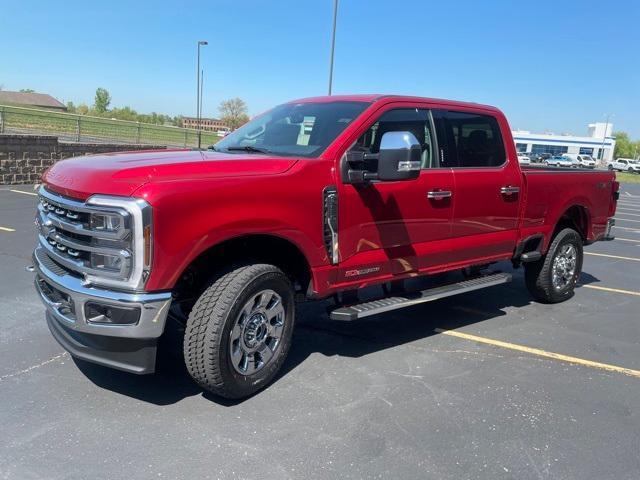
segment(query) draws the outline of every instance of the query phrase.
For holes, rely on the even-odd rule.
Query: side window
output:
[[[407,131],[412,133],[421,145],[422,149],[422,168],[436,168],[439,166],[435,152],[436,147],[435,136],[433,132],[431,116],[429,110],[414,108],[405,108],[401,109],[396,109],[385,112],[356,142],[351,149],[374,154],[379,152],[380,144],[383,135],[388,132],[401,131]]]
[[[442,166],[453,167],[494,167],[503,165],[506,160],[506,155],[503,140],[497,120],[490,115],[453,111],[439,111],[433,115],[436,119],[439,138],[441,137],[446,140],[439,143],[444,144],[440,154]]]

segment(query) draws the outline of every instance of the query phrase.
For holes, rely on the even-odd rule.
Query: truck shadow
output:
[[[515,270],[512,284],[501,285],[455,297],[451,297],[352,322],[328,321],[326,309],[332,305],[331,301],[316,302],[299,305],[297,315],[298,319],[290,352],[280,372],[269,388],[271,388],[314,353],[330,356],[356,358],[437,335],[436,328],[451,329],[486,321],[506,315],[505,309],[526,307],[533,301],[523,284],[522,270]],[[170,405],[191,396],[202,394],[204,398],[225,407],[232,407],[247,400],[233,401],[224,399],[202,391],[191,379],[182,360],[182,352],[175,346],[182,344],[179,332],[173,332],[158,353],[158,372],[153,375],[139,376],[75,360],[76,365],[93,383],[102,388],[146,402],[161,406]],[[580,282],[583,285],[600,281],[588,273],[583,273]]]

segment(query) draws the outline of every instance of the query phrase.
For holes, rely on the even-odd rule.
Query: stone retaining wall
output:
[[[2,135],[0,137],[0,185],[6,185],[38,183],[43,172],[49,167],[58,161],[72,157],[91,154],[136,150],[165,149],[165,146],[135,145],[82,143],[69,143],[59,142],[58,138],[54,136],[16,135]]]

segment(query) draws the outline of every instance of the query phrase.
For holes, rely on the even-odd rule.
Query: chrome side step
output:
[[[407,293],[353,305],[340,307],[330,313],[331,320],[350,321],[402,308],[468,292],[510,282],[512,277],[509,273],[493,273],[481,277],[429,289],[417,292]]]

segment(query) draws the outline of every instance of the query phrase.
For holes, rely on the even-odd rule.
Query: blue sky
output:
[[[604,121],[604,113],[613,113],[614,129],[628,131],[633,138],[640,138],[640,3],[636,0],[617,1],[539,0],[534,1],[474,0],[439,1],[425,0],[340,0],[333,93],[400,93],[491,103],[504,110],[513,128],[584,134],[588,122]],[[51,94],[64,101],[92,103],[96,87],[106,87],[113,97],[112,106],[130,106],[139,111],[190,115],[195,113],[195,46],[198,38],[210,41],[202,51],[202,64],[205,70],[204,115],[215,117],[220,100],[237,96],[246,100],[252,115],[292,98],[325,94],[327,86],[332,0],[225,0],[204,2],[131,0],[109,2],[0,0],[0,82],[6,90],[30,88]]]

